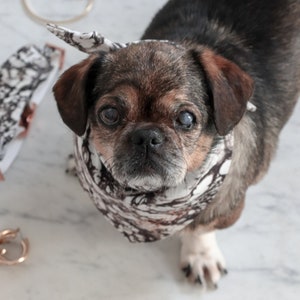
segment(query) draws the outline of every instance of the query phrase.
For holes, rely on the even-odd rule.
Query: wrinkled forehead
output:
[[[137,58],[163,60],[169,60],[170,62],[174,62],[183,57],[185,53],[185,48],[170,42],[158,41],[141,41],[134,43],[130,44],[126,47],[115,50],[108,53],[112,56],[122,59],[132,59]]]
[[[104,61],[105,74],[109,76],[108,81],[115,86],[120,85],[129,84],[142,91],[149,94],[158,92],[158,86],[161,93],[165,93],[171,90],[178,89],[185,84],[186,76],[188,65],[185,58],[186,53],[182,48],[169,44],[161,42],[146,42],[148,43],[133,44],[125,48],[110,52],[106,54]]]

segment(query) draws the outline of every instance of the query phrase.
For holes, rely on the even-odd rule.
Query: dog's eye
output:
[[[176,121],[177,125],[184,129],[188,130],[192,128],[195,123],[196,118],[195,117],[193,114],[187,111],[184,111],[180,112]]]
[[[112,126],[118,124],[120,119],[120,115],[117,109],[113,107],[106,107],[102,109],[101,109],[99,113],[98,114],[100,121],[102,121],[105,125]]]

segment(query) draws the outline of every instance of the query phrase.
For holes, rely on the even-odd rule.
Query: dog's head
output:
[[[112,174],[120,183],[134,188],[141,187],[148,190],[153,190],[176,185],[183,181],[187,173],[200,167],[212,145],[215,135],[226,135],[241,119],[246,109],[247,102],[252,94],[253,86],[251,78],[234,63],[206,48],[188,50],[183,47],[169,43],[154,41],[129,45],[125,48],[94,54],[82,62],[70,68],[63,74],[54,87],[54,93],[62,120],[78,135],[83,135],[89,122],[91,130],[91,138],[97,150],[104,159]]]

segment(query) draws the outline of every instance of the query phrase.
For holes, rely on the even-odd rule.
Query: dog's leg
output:
[[[186,276],[193,282],[200,284],[204,288],[214,289],[217,288],[217,282],[220,280],[221,276],[227,274],[224,258],[217,244],[215,235],[215,231],[206,231],[199,227],[194,230],[190,229],[185,229],[181,234],[182,247],[181,250],[181,267]]]

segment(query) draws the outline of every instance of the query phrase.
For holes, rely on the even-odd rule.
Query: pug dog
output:
[[[221,276],[227,273],[225,261],[216,241],[215,231],[232,225],[239,217],[243,209],[247,188],[260,180],[267,171],[276,148],[279,134],[291,114],[299,96],[300,84],[300,2],[296,0],[274,0],[270,1],[252,0],[170,0],[156,15],[142,37],[142,42],[131,43],[123,47],[116,44],[107,51],[95,51],[85,60],[67,70],[54,85],[54,95],[63,121],[78,137],[83,136],[89,125],[89,138],[98,155],[105,161],[110,178],[126,189],[142,190],[146,195],[183,185],[188,176],[203,166],[218,140],[231,134],[234,140],[230,167],[224,181],[218,184],[218,190],[205,205],[180,232],[182,242],[181,255],[181,268],[190,281],[204,287],[216,287]],[[143,206],[146,214],[148,201]],[[75,43],[79,48],[80,38]]]

